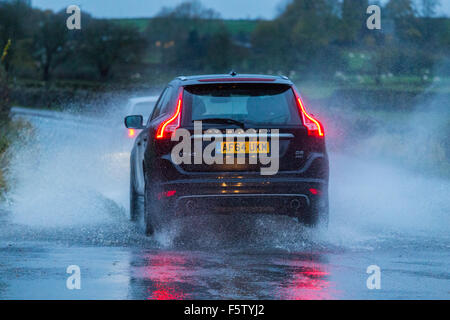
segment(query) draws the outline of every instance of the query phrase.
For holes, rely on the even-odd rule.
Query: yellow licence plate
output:
[[[228,154],[238,154],[247,153],[245,154],[269,153],[269,144],[267,141],[263,142],[255,141],[246,141],[244,142],[221,142],[220,145],[219,153]],[[217,146],[219,148],[219,142]]]

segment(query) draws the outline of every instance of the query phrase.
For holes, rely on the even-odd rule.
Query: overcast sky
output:
[[[72,4],[78,5],[81,9],[86,11],[97,17],[117,18],[118,17],[150,17],[158,13],[162,6],[167,6],[172,7],[184,1],[182,0],[32,0],[33,6],[45,9],[51,9],[55,11],[65,8]],[[219,12],[223,18],[231,19],[248,18],[260,18],[271,19],[275,16],[280,5],[289,0],[202,0],[201,2],[207,7],[212,8]],[[441,6],[439,10],[440,15],[444,14],[450,17],[450,0],[441,0]]]

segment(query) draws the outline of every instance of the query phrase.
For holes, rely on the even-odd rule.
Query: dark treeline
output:
[[[293,0],[283,8],[273,21],[243,21],[241,28],[220,18],[220,14],[205,7],[198,1],[185,2],[173,8],[163,8],[157,16],[151,19],[97,19],[82,12],[82,30],[68,30],[66,26],[67,13],[63,12],[44,11],[29,7],[21,1],[0,3],[0,49],[11,43],[2,63],[9,81],[27,80],[114,81],[151,81],[178,74],[223,72],[232,69],[242,72],[267,73],[282,73],[293,78],[323,77],[343,81],[353,76],[363,81],[365,77],[379,85],[386,78],[399,76],[416,77],[422,81],[429,81],[434,77],[448,74],[449,70],[440,69],[441,74],[432,74],[449,55],[450,39],[450,18],[436,18],[434,14],[440,1],[432,0],[422,0],[422,6],[416,6],[412,0],[389,0],[382,8],[382,30],[368,30],[366,26],[368,0]]]

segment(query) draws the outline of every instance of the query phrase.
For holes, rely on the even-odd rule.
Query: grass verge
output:
[[[10,119],[1,121],[0,126],[0,200],[3,200],[5,194],[9,189],[7,178],[7,174],[10,163],[10,155],[9,151],[12,144],[18,142],[26,140],[32,134],[32,128],[31,124],[25,121],[21,120],[17,120],[11,121]]]

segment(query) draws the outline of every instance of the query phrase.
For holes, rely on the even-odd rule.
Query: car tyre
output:
[[[145,235],[149,236],[153,235],[158,228],[157,221],[157,216],[159,213],[158,209],[157,202],[154,196],[152,196],[152,190],[148,187],[146,182],[144,200],[144,225]]]
[[[140,213],[139,210],[139,201],[141,197],[138,195],[135,189],[134,184],[134,177],[133,170],[130,170],[130,220],[133,221],[137,221]]]
[[[299,221],[305,225],[309,227],[314,227],[312,228],[321,227],[328,228],[329,220],[329,209],[328,200],[326,196],[325,198],[320,201],[318,205],[313,206],[308,213],[303,215],[299,217]]]

